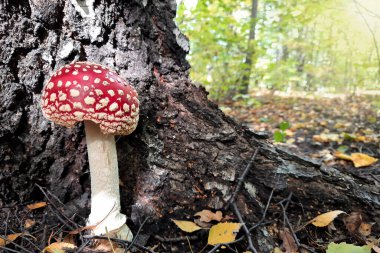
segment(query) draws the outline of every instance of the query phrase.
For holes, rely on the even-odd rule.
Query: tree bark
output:
[[[171,234],[166,228],[171,224],[167,218],[185,218],[202,209],[223,209],[233,192],[239,177],[256,149],[260,148],[258,156],[236,200],[246,222],[253,223],[260,219],[266,202],[272,189],[276,189],[272,202],[275,203],[292,193],[297,202],[302,203],[304,209],[295,206],[290,219],[295,223],[299,217],[315,216],[318,212],[336,209],[361,211],[376,222],[380,222],[380,201],[378,185],[363,174],[345,173],[270,145],[261,136],[238,124],[221,112],[216,105],[209,101],[205,90],[192,84],[188,77],[189,64],[185,59],[189,46],[187,39],[180,33],[173,20],[176,10],[175,1],[114,1],[100,0],[94,2],[94,18],[81,16],[71,1],[40,0],[20,1],[1,0],[0,5],[0,115],[1,119],[0,138],[0,206],[42,199],[42,195],[34,184],[45,186],[66,204],[66,211],[88,215],[90,190],[89,173],[83,125],[70,129],[55,125],[43,118],[40,107],[40,98],[43,85],[53,71],[70,62],[80,60],[92,61],[106,65],[116,70],[138,90],[141,106],[141,115],[138,129],[130,136],[117,138],[117,145],[121,186],[121,200],[122,212],[132,218],[132,222],[137,228],[144,217],[160,222],[158,226],[153,222],[144,227],[147,234]],[[265,226],[253,233],[260,252],[268,252],[273,245],[272,237],[268,235]]]

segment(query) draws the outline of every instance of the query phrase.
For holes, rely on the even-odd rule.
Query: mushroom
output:
[[[114,135],[127,135],[135,130],[139,117],[139,103],[136,91],[114,71],[98,64],[86,62],[77,62],[65,66],[54,73],[48,81],[43,90],[42,97],[42,112],[46,118],[62,126],[73,127],[77,122],[84,121],[90,171],[91,187],[91,211],[87,222],[87,226],[93,226],[93,235],[105,234],[110,231],[116,230],[118,235],[128,239],[132,239],[132,234],[126,224],[126,216],[120,213],[120,201],[118,167],[117,155]]]

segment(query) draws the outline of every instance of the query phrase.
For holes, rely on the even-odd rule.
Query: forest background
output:
[[[380,32],[380,4],[378,0],[331,0],[313,1],[303,0],[299,1],[247,0],[242,1],[226,0],[185,0],[180,2],[176,21],[184,34],[189,36],[191,47],[188,59],[192,67],[191,78],[196,82],[205,86],[214,100],[219,101],[229,98],[238,98],[249,99],[249,91],[261,89],[291,93],[303,92],[316,94],[329,93],[374,93],[379,89],[380,77],[380,54],[379,50]]]

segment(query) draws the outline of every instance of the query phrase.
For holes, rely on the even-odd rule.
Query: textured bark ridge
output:
[[[138,90],[141,104],[141,115],[138,128],[132,135],[117,139],[117,144],[121,182],[121,203],[123,211],[138,225],[142,217],[158,218],[167,215],[183,217],[204,208],[222,209],[237,184],[238,179],[256,148],[260,147],[260,152],[239,196],[236,201],[247,221],[258,221],[270,192],[275,186],[275,201],[280,200],[292,192],[296,200],[303,204],[303,212],[337,209],[362,211],[379,223],[380,200],[378,187],[371,181],[335,170],[269,145],[256,134],[238,125],[219,110],[216,105],[207,100],[207,91],[191,83],[188,78],[189,65],[185,59],[189,46],[187,39],[181,34],[174,22],[176,7],[175,0],[147,1],[113,1],[99,0],[94,2],[94,18],[81,16],[71,1],[41,0],[20,1],[2,0],[0,4],[0,115],[1,120],[0,137],[0,206],[16,202],[39,199],[43,197],[35,187],[35,183],[46,186],[66,204],[68,210],[74,212],[89,212],[89,174],[83,125],[68,129],[52,124],[43,118],[39,104],[43,84],[52,72],[65,64],[78,60],[95,62],[106,65],[116,70]]]

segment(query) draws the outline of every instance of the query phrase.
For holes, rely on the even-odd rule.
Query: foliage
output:
[[[279,130],[276,130],[273,135],[275,142],[285,142],[286,136],[286,130],[289,129],[290,125],[289,122],[285,121],[284,121],[279,124]]]
[[[335,244],[337,243],[330,243],[326,252],[327,253],[369,253],[371,252],[371,247],[367,246],[357,246],[343,242],[344,243]]]
[[[366,0],[367,5],[361,3],[365,0],[348,2],[341,0],[303,1],[287,0],[283,1],[265,0],[259,0],[259,9],[256,26],[256,38],[254,44],[254,65],[252,69],[250,84],[251,88],[265,88],[290,92],[297,90],[309,91],[354,92],[358,89],[374,89],[379,86],[380,70],[380,61],[377,52],[377,45],[380,39],[374,28],[380,19],[369,13],[373,0]],[[199,0],[194,7],[186,7],[185,2],[179,4],[177,22],[182,31],[189,37],[191,45],[191,51],[188,58],[192,66],[191,76],[194,81],[202,83],[210,92],[213,98],[217,100],[230,95],[232,90],[240,85],[240,80],[244,66],[244,59],[248,44],[249,29],[252,23],[250,17],[251,1],[212,0]],[[375,37],[370,37],[372,31]]]

